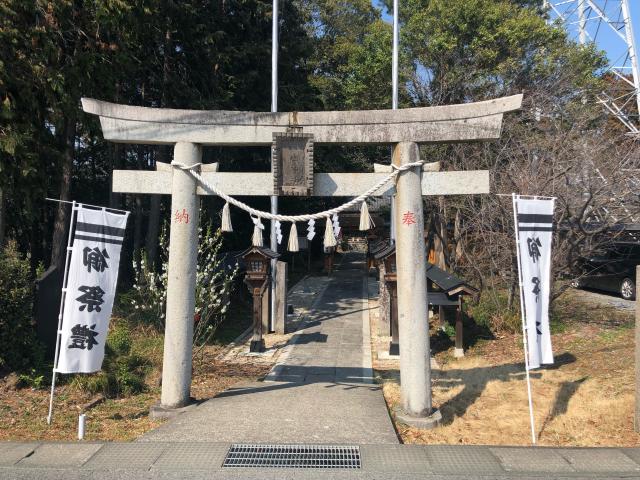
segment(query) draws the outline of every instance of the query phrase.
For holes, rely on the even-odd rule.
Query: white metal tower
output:
[[[640,135],[640,73],[633,29],[628,0],[545,0],[545,4],[550,20],[562,23],[571,36],[581,43],[595,42],[597,47],[607,52],[610,63],[605,74],[609,74],[611,81],[607,90],[600,93],[598,99],[607,111],[624,124],[631,134]]]

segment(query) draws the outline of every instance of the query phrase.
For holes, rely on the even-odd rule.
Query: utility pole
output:
[[[398,0],[393,0],[393,39],[392,62],[392,109],[398,109],[398,64],[399,32],[399,21]]]
[[[279,43],[278,39],[279,33],[279,11],[278,0],[273,0],[272,15],[272,48],[271,103],[271,112],[278,112],[278,53]],[[275,329],[277,306],[276,296],[277,292],[276,284],[277,280],[276,270],[277,264],[277,259],[271,259],[270,313],[271,311],[269,326],[270,331]],[[277,252],[278,246],[275,221],[270,221],[270,247],[272,251]],[[270,214],[278,214],[278,196],[273,194],[270,198]]]
[[[640,264],[636,268],[636,410],[633,419],[633,425],[637,433],[640,432],[640,300],[640,285],[637,280],[640,279]]]
[[[394,110],[398,109],[398,83],[399,31],[399,0],[393,0],[393,23],[392,46],[392,109]],[[396,223],[395,219],[396,215],[396,197],[392,195],[391,200],[390,242],[395,244],[396,234]]]

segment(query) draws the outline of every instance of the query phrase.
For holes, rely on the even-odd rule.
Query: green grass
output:
[[[600,338],[607,343],[612,343],[616,342],[627,335],[630,328],[631,328],[635,325],[627,323],[613,328],[605,329],[598,334]]]

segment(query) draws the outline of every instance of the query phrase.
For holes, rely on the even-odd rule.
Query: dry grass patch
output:
[[[61,441],[71,441],[77,438],[78,415],[84,411],[87,417],[86,441],[128,441],[136,439],[148,431],[160,425],[161,421],[150,419],[148,414],[151,406],[159,401],[162,358],[162,335],[146,327],[137,327],[131,330],[132,349],[148,362],[144,391],[119,398],[107,398],[84,410],[85,406],[102,397],[100,393],[86,391],[93,384],[89,379],[98,375],[77,377],[64,376],[56,389],[54,419],[52,426],[47,425],[46,418],[48,412],[49,390],[46,384],[41,388],[20,388],[15,374],[0,379],[0,441],[54,440]],[[218,345],[206,346],[194,362],[193,379],[191,395],[198,400],[209,399],[238,382],[255,380],[265,375],[271,367],[271,363],[249,358],[235,358],[229,361],[219,359],[226,347]]]
[[[5,441],[50,440],[71,441],[77,439],[77,428],[78,416],[82,411],[81,407],[93,399],[93,395],[81,391],[71,384],[64,385],[56,389],[54,417],[53,423],[49,426],[46,421],[48,411],[49,397],[47,389],[15,389],[9,382],[6,382],[0,390],[0,440]],[[159,390],[118,399],[107,399],[84,413],[87,415],[86,440],[122,441],[132,440],[161,423],[148,418],[149,407],[157,401]]]
[[[541,446],[640,446],[640,436],[633,431],[634,397],[634,331],[629,313],[612,312],[598,307],[587,322],[583,321],[588,312],[565,299],[564,311],[580,314],[566,319],[561,332],[552,335],[556,364],[550,368],[532,371],[532,384],[536,429]],[[443,426],[433,430],[421,430],[398,424],[398,430],[405,443],[527,445],[531,442],[521,334],[504,335],[494,340],[480,341],[461,359],[455,359],[450,350],[437,354],[437,360],[441,368],[433,371],[433,404],[440,409],[443,416]],[[399,404],[400,398],[397,363],[376,361],[374,365],[386,399],[392,410]]]

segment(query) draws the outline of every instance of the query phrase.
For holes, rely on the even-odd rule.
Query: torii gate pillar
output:
[[[194,322],[199,216],[198,200],[196,192],[197,180],[186,171],[178,168],[173,168],[172,185],[170,244],[168,267],[168,280],[163,362],[161,405],[154,410],[185,407],[190,401],[190,391],[192,371],[192,349]],[[174,160],[188,167],[202,162],[202,146],[193,143],[177,142],[174,148]]]
[[[441,418],[439,411],[433,410],[431,392],[431,379],[426,268],[423,204],[421,187],[422,167],[414,168],[400,172],[396,184],[396,214],[395,219],[399,341],[402,346],[402,353],[400,357],[400,376],[402,399],[402,411],[396,412],[396,417],[405,423],[422,428],[434,428]],[[419,145],[412,142],[401,142],[396,145],[393,152],[393,163],[398,166],[420,161]]]

